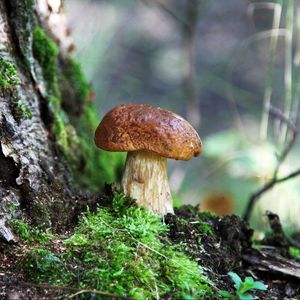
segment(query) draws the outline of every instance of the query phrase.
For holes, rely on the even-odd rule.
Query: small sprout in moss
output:
[[[251,291],[256,290],[265,291],[266,291],[268,287],[262,282],[260,281],[256,281],[251,277],[246,277],[244,281],[243,282],[239,275],[234,272],[228,272],[228,274],[234,282],[234,287],[236,291],[236,295],[233,295],[228,292],[223,290],[219,292],[220,296],[230,300],[240,299],[241,300],[252,300],[255,298],[250,294],[247,292]]]
[[[10,62],[0,57],[0,86],[6,90],[7,89],[9,89],[15,86],[20,83],[20,80],[17,74],[17,71],[15,66]]]

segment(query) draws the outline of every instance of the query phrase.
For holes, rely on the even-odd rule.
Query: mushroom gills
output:
[[[155,153],[147,151],[134,151],[132,152],[128,152],[126,161],[126,165],[124,170],[121,184],[124,193],[137,200],[137,205],[162,216],[168,213],[174,214],[171,194],[168,182],[167,169],[167,158],[162,157]]]

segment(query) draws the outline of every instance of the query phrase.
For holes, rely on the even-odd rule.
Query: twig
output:
[[[300,175],[300,167],[299,169],[279,179],[277,179],[277,183],[281,183],[288,180],[298,176]]]
[[[275,243],[280,245],[280,246],[284,248],[281,250],[285,251],[285,253],[284,257],[287,253],[286,253],[288,246],[292,246],[295,247],[300,248],[300,243],[285,233],[284,231],[278,215],[270,211],[266,211],[266,216],[268,217],[269,225],[273,232],[273,234],[270,239],[274,241],[271,243],[275,246],[274,242],[275,240]]]
[[[276,108],[272,107],[269,107],[269,113],[278,118],[282,122],[286,124],[288,129],[293,133],[289,142],[277,158],[277,163],[273,173],[272,179],[260,188],[250,196],[243,218],[245,221],[249,221],[254,205],[259,198],[263,194],[272,188],[277,184],[281,183],[300,175],[300,168],[294,171],[283,177],[279,178],[278,179],[278,175],[280,168],[293,147],[296,141],[298,135],[298,131],[295,125],[291,121],[286,118],[282,112]]]
[[[295,171],[281,178],[273,177],[272,180],[263,186],[257,191],[251,195],[248,201],[248,204],[245,212],[243,218],[245,221],[249,221],[255,202],[259,199],[260,196],[272,188],[273,188],[273,186],[279,183],[281,183],[298,176],[300,175],[300,168]]]
[[[269,107],[269,111],[270,115],[274,117],[287,125],[288,129],[292,130],[293,131],[297,131],[297,129],[295,125],[287,116],[283,114],[283,112],[279,109],[270,104]]]

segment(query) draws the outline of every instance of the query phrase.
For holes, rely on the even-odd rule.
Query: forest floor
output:
[[[278,244],[278,238],[277,233],[272,232],[269,237],[263,241],[253,241],[253,231],[245,222],[235,215],[222,217],[198,213],[196,208],[189,206],[184,206],[175,210],[175,216],[169,215],[167,221],[170,227],[170,237],[173,242],[178,243],[186,243],[187,247],[187,253],[197,260],[201,266],[204,266],[207,272],[221,290],[228,290],[233,296],[237,294],[230,276],[226,276],[228,272],[235,272],[243,279],[248,276],[257,281],[262,281],[268,288],[266,292],[252,290],[250,294],[257,297],[256,299],[299,299],[300,295],[300,283],[299,274],[294,273],[294,263],[296,268],[299,267],[296,257],[292,257],[289,251],[289,244],[282,245],[282,238]],[[199,223],[199,218],[213,229],[212,234],[203,232],[203,230],[197,228],[197,219]],[[200,235],[202,243],[196,242]],[[268,267],[274,263],[274,267],[272,270]],[[182,220],[186,220],[186,225],[182,225]],[[283,261],[279,261],[281,257]]]
[[[19,236],[19,242],[12,245],[0,243],[0,299],[113,299],[125,298],[130,299],[154,298],[159,299],[179,299],[183,298],[188,299],[221,299],[218,292],[226,291],[228,295],[225,299],[300,299],[300,261],[296,259],[300,254],[300,249],[290,244],[290,240],[283,236],[278,217],[270,214],[269,219],[273,231],[261,242],[253,242],[253,230],[237,216],[218,217],[209,213],[201,213],[193,206],[183,206],[175,210],[175,215],[168,214],[163,220],[166,225],[162,225],[161,220],[142,210],[134,208],[124,209],[116,206],[116,199],[126,205],[132,206],[124,196],[115,196],[112,204],[112,191],[98,197],[98,209],[92,207],[71,230],[54,234],[41,227],[31,227],[29,222],[19,221],[14,229]],[[197,277],[181,277],[184,270],[170,264],[167,256],[171,256],[189,268],[195,268],[187,260],[174,252],[172,247],[179,249],[191,260],[198,263],[204,269],[199,280],[205,290],[212,284],[214,290],[205,294],[188,294],[178,294],[176,284],[180,286],[184,280],[197,284]],[[238,293],[228,272],[235,272],[243,281],[247,276],[267,285],[267,291],[249,290],[253,298]],[[152,290],[148,290],[142,285],[148,285],[155,273],[158,277],[156,285],[156,295]],[[95,276],[102,271],[104,276],[95,281]],[[173,290],[167,287],[175,283]],[[98,295],[94,290],[103,290]],[[169,274],[157,275],[162,271]],[[137,283],[137,288],[129,286]],[[105,258],[99,261],[104,252]],[[103,222],[99,224],[99,215]],[[126,265],[121,269],[117,265]],[[149,270],[154,273],[146,275]],[[110,250],[114,257],[109,256]],[[97,265],[96,271],[91,270]],[[167,245],[162,247],[163,242]],[[167,278],[158,279],[163,276]]]

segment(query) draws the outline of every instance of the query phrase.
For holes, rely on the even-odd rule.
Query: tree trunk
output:
[[[64,18],[61,5],[54,6],[53,1],[41,0],[0,0],[0,198],[0,237],[9,243],[16,240],[10,227],[10,221],[21,216],[34,224],[44,223],[57,229],[67,227],[78,213],[79,205],[86,205],[84,201],[90,197],[86,192],[84,197],[81,192],[83,187],[90,191],[102,185],[103,179],[114,180],[116,167],[120,161],[119,156],[110,156],[98,152],[93,143],[93,131],[98,121],[89,97],[89,88],[78,66],[70,56],[73,46],[67,29],[64,24]],[[104,165],[110,160],[109,171]]]

